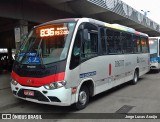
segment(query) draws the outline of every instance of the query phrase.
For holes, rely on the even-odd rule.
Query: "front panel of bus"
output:
[[[22,45],[20,49],[16,60],[13,67],[11,87],[14,95],[19,98],[35,102],[47,104],[53,104],[68,105],[70,104],[71,94],[71,90],[66,88],[65,89],[66,81],[64,80],[65,76],[66,65],[69,49],[70,44],[76,24],[76,21],[70,21],[68,22],[67,22],[44,24],[34,28],[30,33],[27,38],[23,45]]]
[[[151,64],[150,68],[153,69],[159,69],[160,68],[160,64],[159,49],[159,39],[157,38],[150,38],[149,42],[150,48],[150,64],[151,62],[150,66]]]

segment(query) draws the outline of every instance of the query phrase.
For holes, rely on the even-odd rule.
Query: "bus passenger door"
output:
[[[80,79],[81,81],[92,80],[94,83],[95,88],[94,90],[94,94],[98,93],[99,92],[104,91],[105,87],[103,83],[104,83],[104,77],[103,77],[106,70],[103,65],[105,61],[103,61],[101,56],[99,56],[99,50],[98,33],[98,27],[93,24],[89,23],[85,23],[84,25],[83,36],[83,40],[81,46],[81,56],[80,73]]]
[[[80,29],[78,29],[74,42],[74,44],[72,50],[71,58],[70,62],[69,69],[67,72],[67,80],[70,82],[69,87],[75,87],[79,85],[80,81],[79,75],[80,73],[80,63],[81,65],[80,60],[81,60],[80,57],[81,51],[82,35],[82,30]]]
[[[100,66],[98,55],[98,28],[94,25],[90,23],[85,23],[84,26],[83,30],[83,34],[81,46],[81,56],[80,73],[80,79],[81,81],[91,79],[96,82],[99,78]]]
[[[82,23],[79,27],[77,31],[72,51],[70,63],[69,70],[67,73],[67,80],[71,82],[71,87],[75,87],[85,80],[93,79],[95,80],[98,78],[96,77],[97,71],[97,66],[98,66],[96,58],[98,55],[98,28],[92,24],[88,23]]]

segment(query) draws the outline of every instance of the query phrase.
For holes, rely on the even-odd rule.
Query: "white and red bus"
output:
[[[140,76],[148,72],[150,68],[149,61],[150,57],[149,50],[148,35],[137,31],[131,28],[116,24],[110,24],[93,19],[87,18],[74,18],[72,19],[64,19],[48,22],[40,25],[33,28],[19,51],[17,58],[14,64],[12,74],[11,88],[15,96],[21,99],[44,104],[64,106],[74,105],[77,109],[82,109],[86,107],[89,101],[89,98],[123,83],[129,81],[133,84],[136,84]]]

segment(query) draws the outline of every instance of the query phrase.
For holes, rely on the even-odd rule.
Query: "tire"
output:
[[[133,79],[131,81],[132,86],[133,85],[137,84],[139,76],[138,77],[138,72],[139,71],[135,70]]]
[[[77,110],[79,110],[83,109],[88,105],[89,99],[89,91],[87,87],[86,86],[82,86],[80,90],[78,95],[78,99],[77,103],[74,104],[74,108]]]
[[[156,73],[159,73],[160,71],[160,69],[158,69],[157,68]]]

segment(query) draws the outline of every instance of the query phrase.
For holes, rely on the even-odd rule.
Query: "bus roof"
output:
[[[82,19],[90,22],[96,24],[110,28],[123,31],[128,32],[139,35],[146,36],[148,37],[148,35],[144,33],[137,31],[135,29],[125,26],[118,24],[114,23],[116,24],[111,24],[94,19],[90,18],[89,18],[83,17],[85,18],[73,18],[59,19],[47,22],[40,25],[38,26],[42,26],[48,24],[60,23],[67,22],[77,22],[78,20],[82,20]]]
[[[50,24],[60,23],[71,22],[75,22],[79,20],[81,18],[66,18],[64,19],[60,19],[54,20],[41,24],[37,26],[34,27],[37,27]]]
[[[146,36],[148,37],[148,35],[144,33],[137,31],[135,29],[125,26],[115,23],[113,24],[108,23],[93,19],[89,18],[88,18],[90,22],[94,22],[95,24],[99,24],[106,27],[114,29],[123,31],[128,32],[139,35]]]
[[[160,37],[149,37],[149,39],[160,39]]]

